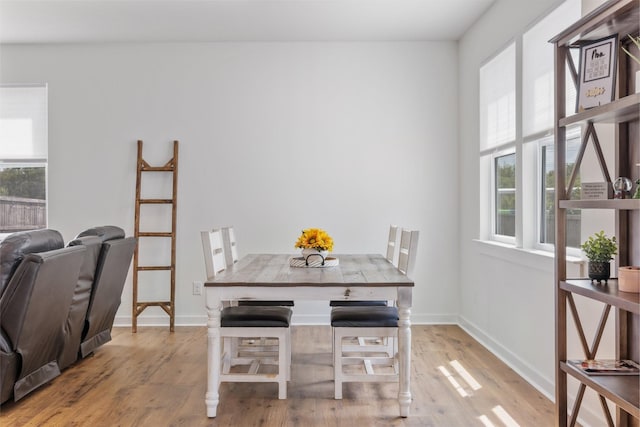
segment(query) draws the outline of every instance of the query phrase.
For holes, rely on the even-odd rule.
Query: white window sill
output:
[[[481,254],[504,260],[531,268],[535,268],[544,271],[554,271],[554,253],[546,251],[533,249],[518,248],[513,245],[500,242],[475,239],[473,241]],[[585,265],[586,261],[578,257],[572,256],[566,256],[567,263],[578,265]]]

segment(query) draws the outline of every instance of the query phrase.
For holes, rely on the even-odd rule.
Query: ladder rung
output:
[[[143,166],[145,167],[141,167],[141,171],[144,172],[173,172],[175,168],[172,166],[159,166],[161,167],[155,166]]]
[[[135,307],[135,317],[139,316],[145,309],[152,306],[156,306],[162,308],[165,312],[171,316],[173,315],[172,303],[169,301],[158,301],[154,302],[136,302]]]
[[[170,232],[139,232],[137,237],[173,237],[173,234]]]
[[[137,271],[153,271],[166,270],[170,270],[174,267],[170,266],[140,266],[136,267]]]
[[[171,306],[171,302],[169,301],[155,301],[153,302],[137,302],[136,305],[139,306]]]
[[[144,204],[170,204],[174,203],[173,199],[139,199],[139,203]]]

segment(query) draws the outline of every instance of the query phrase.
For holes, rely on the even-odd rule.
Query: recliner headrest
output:
[[[64,244],[63,237],[58,231],[50,229],[40,229],[13,233],[0,242],[0,296],[4,292],[4,288],[9,281],[14,272],[26,254],[45,252],[57,249],[63,248]]]
[[[82,232],[75,237],[77,238],[87,236],[96,236],[100,237],[103,242],[110,240],[123,238],[125,237],[125,233],[123,229],[119,227],[115,226],[108,225],[106,226],[99,226],[88,229]]]
[[[68,246],[76,246],[80,245],[89,246],[97,244],[102,244],[102,240],[99,236],[91,235],[86,235],[88,236],[84,236],[78,237],[68,243]]]

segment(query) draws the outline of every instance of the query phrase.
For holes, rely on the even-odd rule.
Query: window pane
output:
[[[516,178],[516,169],[515,165],[516,159],[515,153],[501,156],[495,158],[495,210],[495,234],[506,236],[515,237]]]
[[[515,100],[515,44],[512,44],[480,69],[480,134],[481,150],[515,140],[515,117],[516,113]]]
[[[0,159],[36,159],[41,160],[47,158],[47,86],[0,86]]]
[[[553,44],[547,42],[569,25],[580,18],[580,0],[567,0],[523,35],[523,132],[525,136],[553,128],[554,100],[554,53]],[[566,75],[567,101],[567,112],[573,112],[575,108],[575,87],[568,71]]]
[[[541,198],[543,202],[541,207],[540,242],[544,244],[555,244],[555,193],[554,189],[555,185],[555,146],[543,140],[541,149],[542,181],[541,185],[542,191]],[[567,212],[567,246],[577,248],[579,248],[581,243],[581,210],[577,209],[569,209]],[[571,131],[567,133],[566,155],[567,163],[567,172],[566,177],[567,183],[573,170],[580,145],[580,138],[579,131]],[[571,199],[580,199],[580,176],[578,172],[571,197]]]
[[[48,135],[47,110],[47,87],[43,85],[0,85],[0,234],[46,227],[46,184]]]
[[[46,227],[46,170],[45,166],[11,167],[0,166],[0,233],[8,233],[17,231],[28,230]]]

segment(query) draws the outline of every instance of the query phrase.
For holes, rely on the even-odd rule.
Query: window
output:
[[[513,151],[512,153],[500,155],[494,157],[494,174],[493,178],[495,182],[494,207],[494,233],[498,236],[516,237],[515,229],[516,195],[515,175],[516,165],[516,156]]]
[[[0,86],[0,233],[5,233],[46,227],[46,192],[47,158],[47,87],[42,85],[32,86]]]
[[[553,45],[547,41],[558,33],[570,23],[579,19],[580,6],[578,0],[567,0],[523,34],[523,138],[525,144],[536,143],[541,148],[530,152],[538,154],[538,159],[530,159],[531,163],[537,161],[540,166],[538,178],[538,186],[540,193],[536,203],[539,212],[537,224],[538,235],[536,239],[538,247],[550,249],[555,242],[555,214],[554,203],[555,170],[553,136],[554,98],[554,52]],[[569,246],[578,248],[580,244],[581,210],[569,211],[567,237]],[[567,132],[567,151],[566,156],[568,164],[575,163],[576,154],[580,144],[580,129],[576,128]],[[570,73],[567,69],[565,86],[568,91],[566,99],[566,112],[575,110],[576,91]]]
[[[539,181],[540,187],[540,199],[539,242],[543,245],[553,245],[555,241],[555,150],[552,136],[540,140],[540,177]],[[582,222],[580,209],[569,209],[567,213],[567,246],[579,249],[581,242],[581,232]],[[568,165],[566,178],[567,182],[573,170],[580,145],[580,128],[574,128],[567,132],[566,158]],[[580,176],[577,174],[572,196],[573,199],[579,199]]]
[[[482,203],[482,238],[513,244],[519,247],[551,250],[555,240],[554,193],[555,177],[554,154],[554,49],[549,40],[580,18],[581,0],[567,0],[522,33],[514,35],[514,41],[479,68],[479,110],[481,193],[486,201]],[[580,210],[569,212],[568,244],[579,247],[582,221]],[[568,146],[567,161],[573,163],[580,143],[580,128],[567,131]],[[567,98],[567,111],[575,111],[575,88],[569,71],[565,87],[573,91]]]
[[[515,103],[515,44],[512,44],[497,55],[480,69],[480,116],[481,150],[489,149],[507,143],[513,143],[515,139],[516,110]]]
[[[488,62],[480,70],[480,109],[481,155],[491,157],[492,163],[491,185],[492,189],[491,217],[492,219],[491,238],[495,240],[501,240],[513,243],[516,235],[515,231],[516,219],[516,166],[515,143],[516,117],[515,78],[516,74],[515,49],[515,44],[511,44]]]

